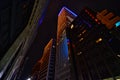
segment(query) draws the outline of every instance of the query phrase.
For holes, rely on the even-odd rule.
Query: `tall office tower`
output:
[[[67,37],[69,38],[70,44],[72,48],[71,52],[72,52],[74,59],[74,60],[76,63],[74,64],[77,72],[78,78],[78,80],[119,80],[120,78],[120,40],[117,36],[118,36],[118,34],[114,34],[113,31],[115,32],[114,27],[115,29],[115,24],[120,20],[118,16],[117,19],[115,16],[113,17],[110,12],[110,14],[104,13],[105,12],[96,13],[88,8],[82,9],[78,17],[71,23],[70,27],[67,28]]]
[[[77,17],[77,15],[75,14],[67,8],[65,7],[63,7],[58,15],[58,19],[57,32],[57,39],[56,54],[56,59],[55,74],[55,80],[71,80],[71,70],[69,58],[69,54],[67,41],[66,32],[66,27],[68,27],[68,25],[72,22],[75,17]]]
[[[54,80],[55,65],[55,42],[52,38],[46,46],[45,46],[42,58],[37,62],[33,69],[32,73],[31,80]]]
[[[41,1],[39,0],[32,1],[32,0],[23,1],[17,0],[13,0],[9,2],[5,3],[7,2],[3,0],[3,2],[1,3],[2,8],[0,8],[0,38],[1,36],[0,41],[0,80],[15,80],[20,77],[17,76],[20,76],[20,71],[22,70],[25,58],[26,52],[31,44],[36,34],[37,29],[39,24],[40,18],[42,15],[44,9],[45,9],[48,0]],[[33,9],[31,11],[30,10],[32,6],[33,6]],[[29,10],[30,12],[29,15],[30,16],[25,16],[28,15]],[[11,48],[9,44],[13,44],[11,46]],[[5,52],[6,50],[6,54]]]

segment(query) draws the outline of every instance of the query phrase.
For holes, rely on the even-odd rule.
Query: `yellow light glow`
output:
[[[100,39],[96,40],[96,43],[98,43],[102,41],[102,38],[98,38]]]
[[[83,34],[87,31],[85,30],[81,33]]]
[[[82,53],[83,52],[78,52],[77,55],[81,55]]]
[[[81,38],[79,41],[81,42],[84,38]]]
[[[71,26],[71,29],[75,28],[74,27],[73,23]]]
[[[78,37],[79,37],[83,34],[79,34]]]
[[[120,57],[120,54],[116,55],[119,57]]]

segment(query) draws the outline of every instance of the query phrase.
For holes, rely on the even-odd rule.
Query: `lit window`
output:
[[[87,31],[85,30],[81,33],[83,34]]]
[[[78,52],[77,55],[81,55],[82,53],[83,52]]]
[[[81,38],[79,41],[81,42],[84,38]]]
[[[102,41],[102,38],[98,38],[100,39],[96,40],[96,43],[98,43]]]
[[[79,37],[83,34],[79,34],[78,37]]]
[[[70,28],[73,29],[74,27],[73,23]]]

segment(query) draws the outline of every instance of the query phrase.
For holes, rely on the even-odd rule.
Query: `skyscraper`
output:
[[[110,79],[112,80],[119,79],[120,73],[120,59],[118,55],[119,55],[120,49],[118,45],[116,44],[119,44],[120,46],[120,39],[116,37],[117,35],[118,37],[117,33],[115,37],[115,35],[113,34],[115,22],[114,23],[114,24],[107,26],[106,23],[107,23],[112,24],[108,22],[107,21],[109,20],[103,20],[108,18],[97,18],[98,14],[91,10],[92,9],[86,8],[82,10],[77,18],[71,23],[70,27],[68,27],[67,31],[69,40],[70,38],[70,43],[72,46],[72,54],[74,54],[74,59],[76,63],[75,65],[77,70],[76,70],[78,75],[78,79],[81,80],[106,80]],[[108,16],[106,13],[106,16],[110,18],[109,14]],[[111,20],[115,20],[114,16]],[[116,21],[117,22],[119,19],[116,20]],[[105,23],[103,22],[105,21]],[[114,45],[115,44],[117,45]]]
[[[51,39],[45,47],[44,50],[42,58],[37,62],[33,68],[31,78],[31,80],[54,80],[55,65],[55,43],[53,39]]]
[[[69,59],[69,54],[67,40],[66,33],[66,29],[71,22],[78,16],[75,14],[67,8],[65,7],[63,7],[58,15],[58,19],[57,32],[57,39],[56,54],[56,58],[55,73],[55,80],[69,80],[73,77],[70,76],[72,76],[71,72],[71,68],[70,64],[71,66]]]

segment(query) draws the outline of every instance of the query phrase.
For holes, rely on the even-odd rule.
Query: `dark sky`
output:
[[[64,6],[68,7],[70,9],[77,14],[79,14],[80,10],[84,7],[86,6],[96,10],[96,11],[100,11],[104,9],[108,9],[108,10],[113,12],[117,15],[120,16],[120,10],[119,12],[120,8],[119,6],[120,4],[120,0],[50,0],[50,2],[44,14],[44,17],[43,21],[40,25],[38,31],[38,33],[35,39],[28,52],[27,51],[28,57],[28,59],[26,63],[25,64],[24,71],[22,72],[24,72],[23,76],[25,78],[21,80],[25,80],[27,76],[31,70],[31,69],[37,60],[40,59],[40,58],[42,54],[42,50],[43,52],[44,47],[51,38],[55,38],[56,37],[55,33],[56,35],[57,23],[57,16],[61,8]]]

